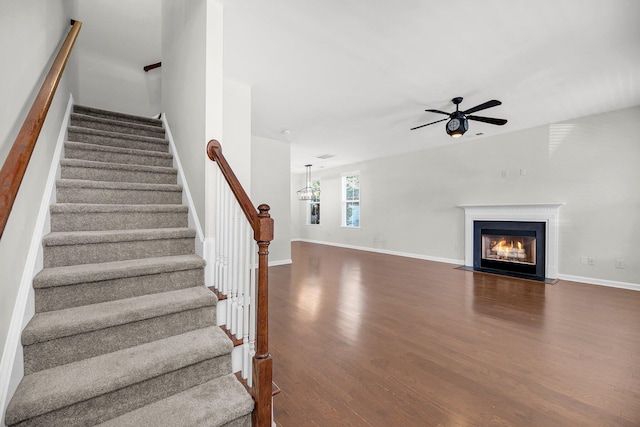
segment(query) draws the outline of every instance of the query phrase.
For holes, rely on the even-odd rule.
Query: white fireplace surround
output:
[[[465,266],[473,268],[473,245],[474,221],[513,221],[546,222],[546,237],[545,278],[556,279],[558,275],[558,222],[559,208],[565,203],[545,203],[543,204],[521,204],[499,205],[460,205],[465,211]]]

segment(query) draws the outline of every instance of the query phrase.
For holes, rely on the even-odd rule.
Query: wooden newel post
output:
[[[258,244],[258,268],[256,322],[256,354],[253,359],[253,395],[255,402],[255,406],[252,416],[252,426],[257,427],[264,427],[271,426],[272,406],[272,359],[268,347],[268,246],[273,239],[274,229],[274,223],[269,213],[270,206],[263,204],[258,207],[259,212],[254,229],[254,237]]]

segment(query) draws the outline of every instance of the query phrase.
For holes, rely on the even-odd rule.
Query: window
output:
[[[360,224],[360,197],[359,172],[353,172],[342,176],[342,226],[349,227],[359,228]]]
[[[308,217],[307,215],[309,225],[320,225],[320,180],[316,179],[311,181],[311,186],[313,189],[313,198],[309,201],[308,206]]]

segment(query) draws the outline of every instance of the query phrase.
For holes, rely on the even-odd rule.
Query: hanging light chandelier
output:
[[[302,189],[297,191],[298,200],[302,201],[306,201],[313,200],[319,198],[319,189],[314,189],[311,184],[311,164],[305,165],[306,171],[306,186]]]

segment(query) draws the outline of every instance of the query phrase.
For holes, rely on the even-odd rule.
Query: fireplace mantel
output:
[[[546,254],[545,277],[552,279],[558,278],[558,222],[559,208],[565,203],[546,203],[542,204],[520,204],[498,205],[459,205],[465,212],[465,266],[473,267],[473,230],[474,221],[529,221],[546,222]]]

